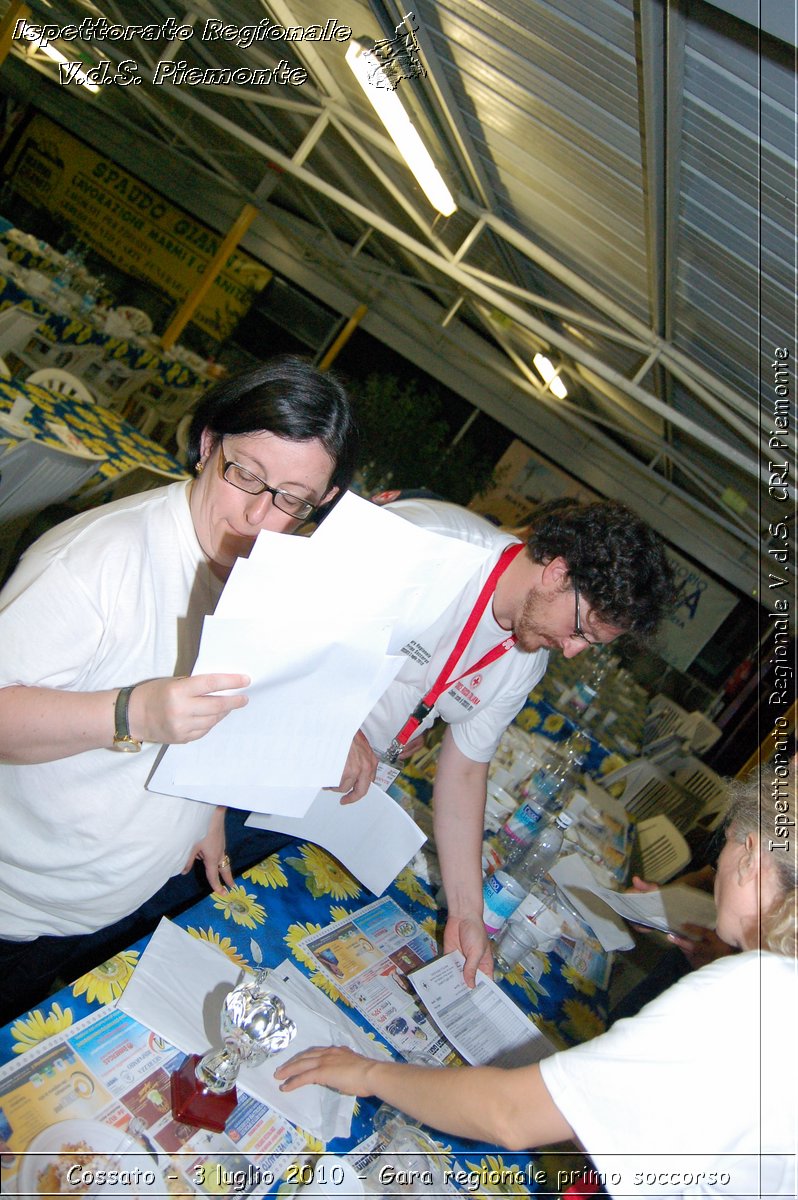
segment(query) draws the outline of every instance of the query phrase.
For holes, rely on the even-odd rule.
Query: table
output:
[[[193,936],[214,945],[235,963],[252,963],[251,939],[256,937],[265,965],[275,965],[289,956],[312,982],[337,1003],[343,1003],[339,992],[298,946],[303,937],[369,904],[374,899],[339,863],[314,844],[300,843],[287,847],[244,873],[227,895],[211,895],[175,920]],[[0,1031],[0,1064],[37,1047],[48,1037],[67,1034],[78,1021],[120,997],[146,944],[146,938],[85,975]],[[541,976],[536,983],[518,967],[501,985],[523,1006],[536,1012],[536,1023],[559,1045],[584,1040],[604,1030],[605,997],[555,960],[541,957]],[[515,1183],[509,1188],[496,1187],[489,1181],[501,1172],[529,1178],[531,1168],[546,1169],[546,1155],[531,1156],[445,1137],[443,1146],[461,1168],[488,1174],[483,1192],[508,1190],[523,1194],[526,1189]],[[407,867],[387,892],[425,931],[434,936],[438,925],[435,901]],[[332,1140],[327,1149],[339,1154],[349,1151],[371,1133],[377,1104],[368,1098],[357,1104],[350,1138]],[[346,1007],[347,1015],[368,1031],[368,1023],[354,1007]],[[528,1189],[553,1191],[553,1185],[540,1180]],[[319,1152],[321,1143],[309,1137],[307,1149]],[[549,1162],[549,1176],[559,1168]]]
[[[27,290],[22,279],[14,278],[0,269],[0,312],[14,304],[42,316],[42,322],[35,334],[46,342],[70,348],[96,349],[98,361],[118,363],[136,370],[148,371],[153,382],[162,388],[192,390],[201,389],[209,383],[209,377],[181,359],[182,350],[175,353],[165,353],[147,339],[134,336],[124,337],[107,332],[102,328],[103,312],[99,312],[96,318],[90,313],[83,313],[74,305],[69,305],[69,296],[35,294]]]
[[[163,483],[188,478],[184,468],[157,443],[144,435],[119,414],[98,404],[91,404],[69,396],[57,394],[37,385],[14,380],[0,380],[0,414],[7,414],[18,397],[30,400],[33,406],[23,421],[34,440],[63,449],[65,443],[49,428],[53,423],[65,425],[90,452],[104,457],[98,465],[96,479],[91,480],[89,486],[106,481],[110,484],[138,468],[144,468],[164,478]]]
[[[516,719],[516,724],[530,732],[537,732],[556,742],[562,742],[577,733],[584,738],[586,754],[584,769],[592,776],[598,778],[618,769],[640,753],[647,700],[644,690],[622,671],[611,673],[601,687],[601,711],[594,721],[589,722],[562,700],[585,671],[588,655],[583,654],[569,660],[552,654],[547,672],[533,691]]]

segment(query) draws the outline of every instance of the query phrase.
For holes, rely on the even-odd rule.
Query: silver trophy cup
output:
[[[196,1079],[207,1089],[217,1095],[232,1090],[242,1065],[257,1066],[269,1056],[286,1048],[297,1034],[296,1025],[286,1014],[284,1005],[278,996],[266,990],[266,970],[258,970],[254,977],[239,984],[225,997],[220,1023],[224,1049],[210,1051],[201,1058],[195,1068]]]

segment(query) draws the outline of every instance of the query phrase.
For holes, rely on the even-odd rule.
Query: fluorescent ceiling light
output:
[[[566,388],[556,369],[548,358],[538,352],[533,359],[534,364],[545,383],[549,385],[550,392],[559,399],[565,399],[568,393]]]
[[[346,60],[375,110],[428,199],[435,209],[445,217],[455,212],[457,207],[451,195],[396,92],[385,74],[378,58],[364,42],[353,39],[346,53]]]
[[[71,61],[48,41],[42,42],[42,36],[34,36],[28,32],[28,26],[24,31],[24,36],[35,48],[58,64],[64,64]],[[99,85],[90,82],[82,70],[77,70],[69,81],[85,86],[89,91],[96,93],[101,90]]]

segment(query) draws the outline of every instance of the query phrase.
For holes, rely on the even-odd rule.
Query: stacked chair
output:
[[[700,803],[695,797],[684,791],[655,764],[643,756],[602,777],[602,786],[617,795],[622,805],[638,822],[660,814],[667,815],[672,823],[683,833],[688,831],[697,819],[700,809]],[[615,785],[621,785],[619,795]]]
[[[665,814],[659,814],[651,818],[639,822],[637,826],[638,848],[640,856],[642,875],[647,881],[661,885],[669,881],[685,869],[691,860],[692,852],[686,840]]]

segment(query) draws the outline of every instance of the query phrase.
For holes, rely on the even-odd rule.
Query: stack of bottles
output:
[[[496,834],[483,842],[483,920],[490,934],[494,936],[528,896],[559,855],[565,833],[574,818],[563,809],[579,780],[581,761],[574,747],[569,747],[565,756],[552,749],[548,757],[519,787],[520,803]]]
[[[583,722],[590,722],[597,716],[601,707],[601,690],[611,666],[609,654],[602,648],[598,648],[588,655],[584,655],[584,669],[581,676],[561,698],[561,704],[573,708]]]

